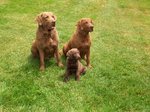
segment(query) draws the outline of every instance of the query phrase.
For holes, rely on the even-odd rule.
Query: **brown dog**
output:
[[[90,51],[91,41],[89,32],[92,32],[94,27],[93,22],[90,18],[82,18],[79,22],[78,20],[76,32],[74,33],[72,37],[67,44],[64,45],[63,50],[64,55],[66,56],[66,54],[69,50],[73,48],[77,48],[80,52],[80,55],[82,59],[85,59],[88,67],[91,67],[90,62]]]
[[[64,81],[67,82],[69,80],[69,76],[72,74],[75,74],[75,79],[78,81],[80,79],[80,75],[86,72],[86,68],[80,63],[80,54],[78,49],[74,48],[70,50],[67,52],[67,58],[66,67],[67,65],[66,69]]]
[[[58,51],[58,35],[55,25],[56,21],[56,17],[53,13],[49,12],[44,12],[40,13],[37,17],[36,20],[38,24],[38,28],[36,34],[36,39],[33,41],[31,50],[33,57],[39,57],[40,59],[40,70],[44,70],[45,68],[44,61],[45,59],[49,59],[51,57],[55,56],[58,66],[63,66],[63,65],[60,61],[60,57]]]

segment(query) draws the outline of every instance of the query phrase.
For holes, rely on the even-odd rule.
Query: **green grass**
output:
[[[71,0],[0,0],[0,77],[0,112],[29,112],[27,111],[36,112],[83,112],[120,112],[124,111],[139,112],[150,112],[150,0]],[[68,40],[74,31],[76,22],[83,17],[88,17],[93,18],[95,25],[95,29],[92,34],[91,61],[93,68],[87,72],[85,76],[81,77],[80,82],[75,82],[73,78],[66,84],[61,77],[65,70],[56,66],[54,59],[53,59],[46,63],[46,69],[43,73],[39,71],[39,61],[31,58],[30,51],[32,41],[35,37],[35,33],[37,26],[35,20],[36,15],[43,11],[53,11],[57,16],[57,28],[59,33],[60,41],[59,48],[61,49],[63,44]]]

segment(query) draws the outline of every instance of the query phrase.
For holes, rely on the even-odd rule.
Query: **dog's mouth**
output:
[[[88,27],[84,30],[87,32],[93,32],[94,28],[92,27]]]
[[[90,32],[93,32],[94,28],[92,27],[90,27]]]
[[[52,29],[48,29],[49,33],[51,30]]]
[[[48,28],[48,30],[49,32],[53,30],[54,28],[55,27],[52,27]]]
[[[80,55],[75,55],[73,58],[77,60],[79,60],[81,58]]]

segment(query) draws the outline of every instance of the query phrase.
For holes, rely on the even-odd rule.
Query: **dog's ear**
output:
[[[36,21],[40,27],[42,24],[42,14],[40,14],[36,17]]]
[[[76,25],[78,28],[80,25],[80,21],[78,21]]]
[[[81,24],[82,24],[82,19],[78,21],[76,25],[78,29],[79,28],[81,30],[83,30],[83,28]]]
[[[72,56],[71,55],[71,52],[69,50],[66,55],[68,57]]]

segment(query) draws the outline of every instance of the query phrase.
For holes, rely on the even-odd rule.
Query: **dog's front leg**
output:
[[[78,81],[80,80],[81,70],[80,72],[81,66],[79,60],[78,63],[77,70],[75,76],[75,80]]]
[[[55,50],[55,56],[57,64],[59,67],[63,67],[63,65],[60,60],[60,55],[59,54],[58,47],[56,47]]]
[[[44,51],[41,49],[39,49],[40,61],[40,69],[42,72],[45,68],[44,63]]]
[[[80,80],[80,71],[78,69],[75,76],[75,80],[78,81]]]
[[[64,75],[64,82],[65,82],[69,81],[69,72],[67,70]]]
[[[90,64],[90,47],[86,54],[86,60],[87,66],[88,68],[92,68],[92,66]]]

